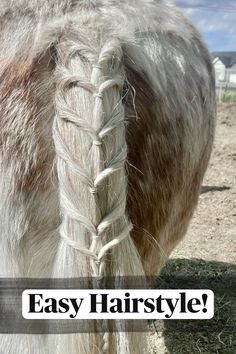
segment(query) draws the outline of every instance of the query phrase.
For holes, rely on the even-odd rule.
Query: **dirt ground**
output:
[[[218,107],[218,118],[214,148],[208,169],[204,179],[198,205],[186,236],[173,253],[162,273],[162,278],[168,279],[169,287],[181,288],[186,284],[191,288],[213,289],[215,296],[215,315],[212,320],[204,321],[163,321],[163,330],[160,330],[160,322],[157,321],[151,324],[150,342],[150,353],[167,354],[203,353],[208,354],[236,354],[236,348],[236,104],[226,105],[221,103]]]

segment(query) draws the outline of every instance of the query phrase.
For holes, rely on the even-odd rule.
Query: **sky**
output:
[[[236,51],[236,0],[176,0],[176,3],[191,20],[201,33],[207,44],[210,51]]]

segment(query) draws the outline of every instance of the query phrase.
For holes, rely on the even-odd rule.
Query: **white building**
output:
[[[231,87],[236,87],[236,52],[213,52],[212,55],[213,60],[213,64],[215,69],[216,82],[216,86],[222,86],[220,85]]]

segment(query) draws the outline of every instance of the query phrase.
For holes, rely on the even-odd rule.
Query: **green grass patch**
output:
[[[227,91],[223,93],[221,97],[221,102],[226,103],[236,103],[236,91]]]

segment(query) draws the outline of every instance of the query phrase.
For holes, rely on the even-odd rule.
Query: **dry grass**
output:
[[[158,281],[157,288],[188,288],[213,289],[215,296],[215,314],[213,319],[209,320],[189,320],[181,321],[175,320],[157,321],[152,324],[157,332],[164,328],[162,335],[164,341],[165,349],[161,353],[177,354],[194,353],[215,354],[234,354],[236,351],[236,332],[235,328],[236,308],[235,294],[236,282],[235,278],[236,270],[236,266],[228,263],[211,262],[195,259],[171,259],[163,270],[160,281]],[[161,354],[160,350],[153,345],[152,354],[156,353]]]

